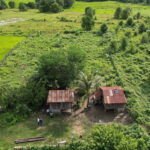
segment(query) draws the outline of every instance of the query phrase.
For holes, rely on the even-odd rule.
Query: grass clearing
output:
[[[0,36],[0,44],[1,42],[0,47],[0,62],[1,62],[10,50],[18,43],[22,40],[24,39],[24,37],[20,37],[8,36]]]

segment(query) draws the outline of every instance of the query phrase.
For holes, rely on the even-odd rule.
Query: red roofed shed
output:
[[[120,87],[116,86],[114,87],[100,87],[95,93],[95,99],[104,104],[105,109],[115,109],[124,108],[127,102],[125,96],[124,92]]]
[[[72,105],[74,101],[74,91],[72,90],[50,90],[48,94],[47,103],[48,104],[49,104],[50,111],[54,113],[59,112],[66,111],[64,110],[72,109]]]

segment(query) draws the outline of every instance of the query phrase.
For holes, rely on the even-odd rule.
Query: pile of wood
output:
[[[16,145],[17,144],[21,143],[32,142],[44,140],[44,137],[34,137],[36,138],[31,138],[23,139],[19,139],[15,140]]]

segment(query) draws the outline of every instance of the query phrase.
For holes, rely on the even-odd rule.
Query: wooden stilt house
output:
[[[48,94],[47,103],[49,106],[50,112],[57,113],[58,113],[68,110],[72,110],[72,106],[74,102],[74,91],[72,90],[50,90]]]
[[[124,92],[120,87],[116,86],[114,87],[100,87],[95,93],[95,100],[99,102],[99,103],[103,103],[106,110],[113,109],[123,109],[127,103],[126,98]]]

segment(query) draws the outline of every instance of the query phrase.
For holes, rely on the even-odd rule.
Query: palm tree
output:
[[[87,95],[88,101],[87,106],[88,106],[90,98],[90,96],[94,91],[95,90],[98,88],[102,80],[103,79],[99,76],[91,74],[93,73],[88,74],[88,75],[82,72],[81,72],[79,76],[79,78],[76,83],[77,85],[76,90],[81,93],[83,93],[86,97]]]

